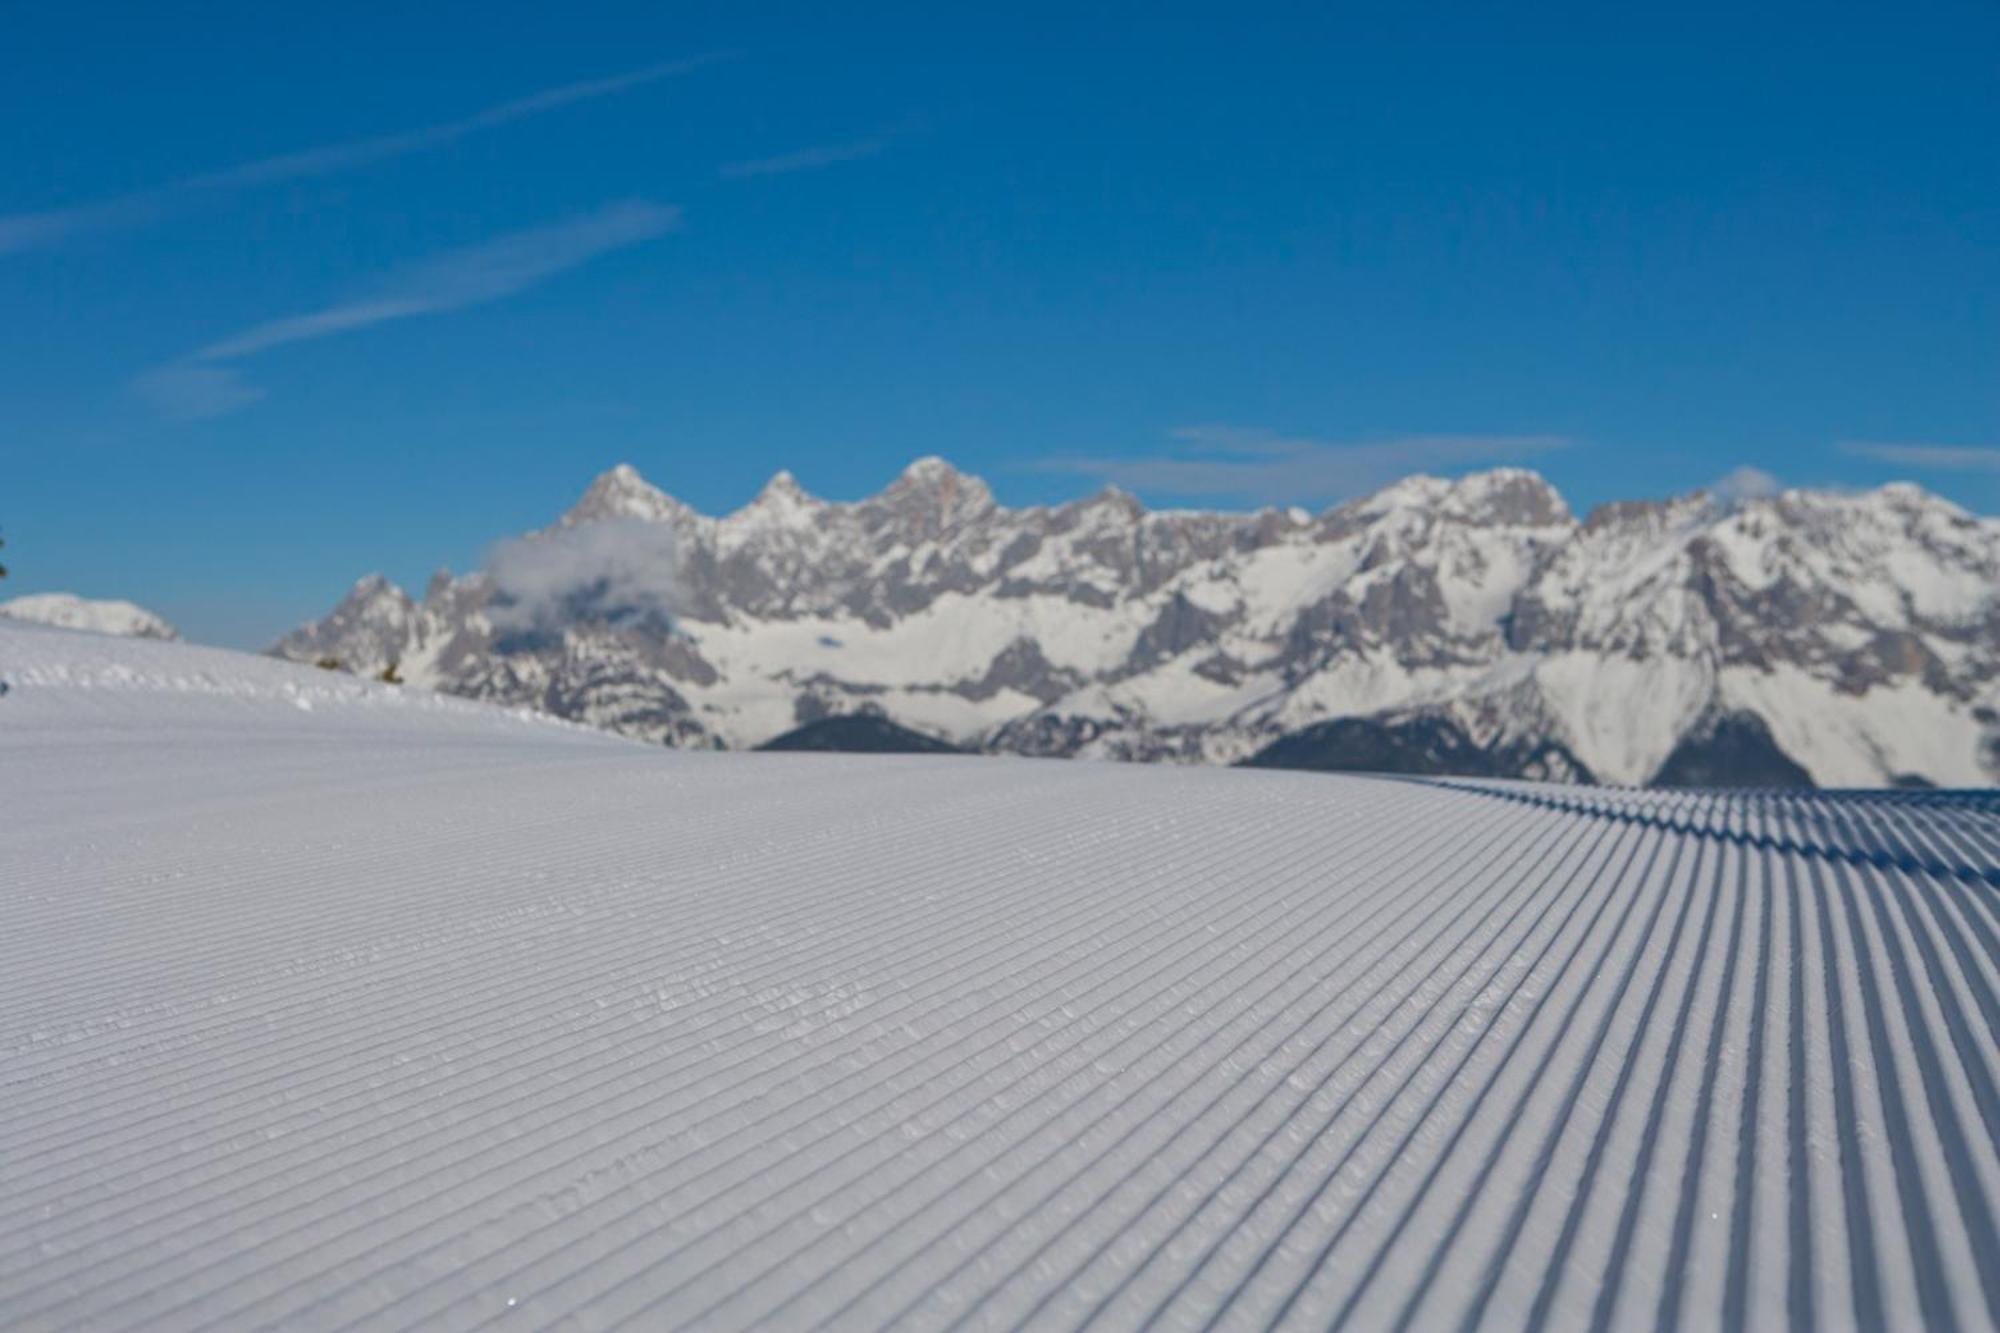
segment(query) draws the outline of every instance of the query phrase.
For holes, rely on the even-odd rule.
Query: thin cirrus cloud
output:
[[[1929,471],[2000,473],[2000,447],[1968,446],[1933,443],[1850,441],[1839,445],[1843,453],[1897,466]]]
[[[737,179],[786,174],[817,169],[875,156],[887,148],[887,140],[877,138],[838,144],[817,146],[774,156],[728,163],[718,168],[718,174],[724,178]]]
[[[265,322],[203,346],[175,362],[139,376],[133,386],[164,415],[183,419],[221,416],[256,401],[263,393],[245,377],[239,363],[276,348],[350,332],[388,322],[450,311],[502,299],[607,253],[659,237],[676,226],[681,216],[678,207],[628,200],[582,216],[444,254],[390,276],[371,294],[316,310]]]
[[[1141,457],[1055,457],[1034,465],[1039,470],[1089,476],[1136,491],[1189,496],[1223,496],[1244,500],[1288,503],[1333,500],[1371,491],[1419,471],[1515,462],[1570,446],[1571,440],[1557,435],[1416,435],[1352,442],[1331,442],[1233,426],[1205,425],[1180,428],[1170,433],[1174,445],[1165,453]]]
[[[462,139],[570,105],[607,97],[690,72],[728,57],[717,53],[652,65],[606,77],[563,85],[487,108],[460,119],[405,131],[267,157],[73,208],[0,217],[0,255],[54,245],[76,234],[140,225],[198,197],[353,170],[406,155],[444,147]]]

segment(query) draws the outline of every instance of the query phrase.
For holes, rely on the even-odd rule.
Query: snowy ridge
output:
[[[371,702],[376,686],[302,710],[243,695],[79,689],[45,672],[0,699],[0,1288],[0,1324],[24,1327],[475,1328],[498,1322],[644,1328],[1227,1326],[1991,1327],[2000,1320],[2000,802],[1991,794],[1677,794],[955,758],[675,754],[461,704],[451,717]],[[32,638],[76,646],[79,636],[0,630],[0,674]],[[385,719],[405,719],[423,742],[385,750]]]
[[[100,725],[123,729],[137,709],[155,725],[164,718],[224,720],[235,723],[265,723],[291,712],[333,708],[348,728],[369,717],[396,735],[454,728],[487,736],[514,726],[535,734],[581,730],[547,715],[525,709],[504,709],[425,691],[417,691],[225,650],[178,643],[107,639],[27,623],[0,623],[0,723],[17,732],[68,734]]]
[[[1482,758],[1474,773],[1646,784],[1725,720],[1750,716],[1779,763],[1821,785],[1982,785],[2000,774],[2000,527],[1905,484],[1857,495],[1799,491],[1730,500],[1707,494],[1605,506],[1581,522],[1542,477],[1510,467],[1459,478],[1414,477],[1318,514],[1154,512],[1115,489],[1064,506],[1006,509],[980,480],[926,457],[875,496],[849,503],[816,499],[784,472],[734,514],[701,516],[622,465],[602,475],[552,528],[500,547],[504,557],[463,578],[440,574],[419,601],[377,576],[362,580],[331,614],[281,639],[273,653],[374,675],[392,664],[413,685],[539,709],[639,738],[691,748],[746,748],[829,714],[875,713],[966,747],[1026,755],[1235,762],[1330,719],[1361,719],[1392,732],[1431,734],[1446,726]]]
[[[173,640],[180,637],[176,629],[159,615],[129,601],[87,599],[68,593],[44,593],[23,596],[0,602],[0,615],[16,620],[113,635]]]

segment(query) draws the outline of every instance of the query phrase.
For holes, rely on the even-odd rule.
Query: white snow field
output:
[[[167,639],[179,639],[178,631],[161,616],[129,601],[85,599],[69,593],[43,593],[23,596],[0,602],[0,617],[61,627],[115,635]]]
[[[10,1328],[943,1327],[1994,1327],[2000,1312],[2000,804],[1990,795],[1769,796],[1639,792],[1002,759],[674,753],[477,705],[227,652],[2,624],[0,638],[0,1324]]]

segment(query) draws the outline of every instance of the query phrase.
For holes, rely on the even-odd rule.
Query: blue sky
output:
[[[837,499],[875,491],[917,454],[942,453],[1016,503],[1062,500],[1114,480],[1161,504],[1325,503],[1403,473],[1522,462],[1543,470],[1576,504],[1686,490],[1748,465],[1790,484],[1860,486],[1907,477],[1984,513],[2000,512],[2000,15],[1994,4],[1610,7],[1395,4],[871,9],[739,5],[122,6],[18,0],[0,14],[0,518],[14,593],[62,589],[153,604],[198,638],[260,646],[376,568],[410,584],[560,512],[597,471],[622,460],[701,509],[733,509],[779,467]]]

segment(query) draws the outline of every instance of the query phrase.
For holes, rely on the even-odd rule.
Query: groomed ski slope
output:
[[[669,753],[491,709],[215,651],[0,625],[0,1324],[11,1328],[1040,1327],[1993,1327],[2000,1317],[2000,811],[1992,796],[1777,797],[1642,793],[985,759]]]

